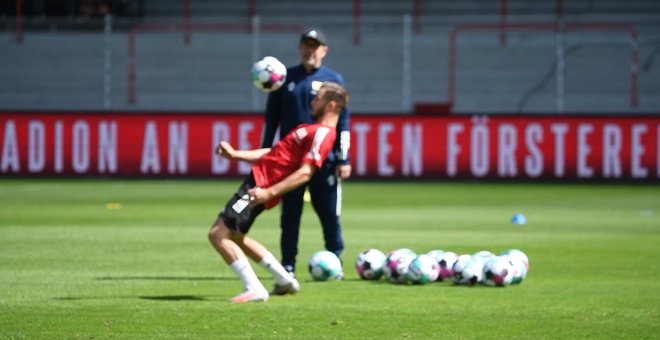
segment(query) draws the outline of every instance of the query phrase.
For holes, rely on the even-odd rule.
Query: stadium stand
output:
[[[621,112],[652,113],[660,108],[660,21],[660,2],[652,0],[555,1],[506,0],[506,15],[502,15],[502,1],[493,0],[449,1],[361,0],[357,17],[353,0],[315,3],[299,0],[267,1],[145,0],[125,4],[130,13],[115,17],[111,34],[103,34],[103,19],[53,18],[26,15],[21,22],[23,38],[20,42],[15,38],[17,25],[11,7],[3,8],[0,21],[5,29],[0,32],[0,71],[4,80],[0,85],[0,110],[80,110],[254,112],[262,110],[266,98],[250,85],[248,71],[255,56],[274,55],[287,64],[296,63],[297,27],[322,27],[331,42],[327,63],[344,74],[352,94],[354,112],[411,113],[420,102],[441,112],[454,92],[453,113],[550,113],[558,111],[585,113]],[[552,29],[537,30],[525,29],[462,31],[456,32],[455,69],[450,71],[450,33],[460,24],[501,24],[509,26],[530,23],[554,25],[561,16],[561,23],[598,24],[627,24],[635,30],[634,40],[627,30],[618,28],[571,30],[560,36]],[[250,15],[258,15],[263,29],[258,35],[252,35]],[[411,38],[405,41],[404,15],[410,15]],[[564,63],[557,63],[558,42],[563,44]],[[161,29],[144,29],[162,23]],[[557,74],[563,74],[563,82],[557,82]]]

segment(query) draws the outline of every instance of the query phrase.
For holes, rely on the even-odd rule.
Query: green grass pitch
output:
[[[590,184],[448,183],[377,183],[348,181],[344,185],[343,219],[346,248],[343,258],[346,280],[338,282],[312,282],[305,268],[312,252],[323,249],[320,227],[310,205],[305,206],[300,247],[298,275],[303,289],[297,296],[273,297],[266,303],[233,305],[227,300],[242,290],[241,284],[205,239],[212,220],[240,183],[236,181],[187,180],[104,180],[4,179],[0,183],[0,339],[217,339],[221,338],[346,339],[515,339],[645,339],[660,338],[660,187],[656,185]],[[376,247],[384,252],[405,246],[420,253],[439,248],[467,254],[486,249],[496,253],[512,247],[526,251],[532,265],[527,279],[519,285],[503,288],[455,286],[447,282],[416,286],[360,281],[354,269],[355,256],[362,250]],[[250,233],[278,255],[278,209],[262,214]],[[519,212],[526,215],[528,225],[511,225],[510,217]],[[262,268],[255,269],[268,288],[274,283]]]

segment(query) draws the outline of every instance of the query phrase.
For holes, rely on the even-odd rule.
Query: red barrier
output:
[[[440,117],[400,115],[357,115],[352,118],[351,155],[355,178],[466,179],[537,179],[560,180],[567,179],[590,180],[610,179],[656,181],[660,178],[660,117],[656,116],[448,116]],[[230,114],[96,114],[0,113],[0,176],[80,176],[231,177],[242,176],[249,172],[249,164],[228,161],[211,153],[220,140],[228,140],[238,148],[254,148],[258,146],[262,127],[262,115]]]
[[[18,46],[22,43],[23,39],[22,22],[23,18],[22,11],[22,0],[16,0],[15,4],[16,8],[15,21],[15,41]]]
[[[357,46],[358,45],[360,45],[361,37],[360,29],[361,9],[361,0],[354,0],[353,3],[353,44]]]

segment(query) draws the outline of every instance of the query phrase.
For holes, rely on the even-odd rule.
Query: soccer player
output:
[[[301,124],[289,133],[273,147],[251,150],[235,150],[228,142],[221,142],[215,151],[225,158],[253,162],[252,171],[220,213],[210,230],[208,236],[211,243],[224,260],[239,277],[244,285],[245,291],[230,300],[235,303],[254,301],[267,301],[269,294],[256,275],[247,258],[251,259],[264,267],[274,276],[276,283],[273,291],[275,295],[295,294],[300,288],[298,281],[285,269],[263,245],[246,235],[256,218],[260,213],[277,205],[282,195],[308,182],[321,166],[330,153],[336,139],[336,129],[339,119],[340,113],[347,104],[349,99],[347,91],[340,85],[332,82],[324,82],[319,88],[310,105],[311,115],[316,122],[309,124]]]
[[[302,63],[288,68],[286,81],[280,89],[269,94],[265,114],[265,120],[261,147],[272,146],[278,126],[282,137],[299,124],[312,122],[313,118],[310,111],[310,103],[323,81],[330,81],[344,85],[343,76],[322,64],[328,50],[327,41],[324,34],[319,30],[308,30],[301,35],[298,47]],[[348,158],[348,150],[350,145],[349,110],[345,107],[341,113],[337,127],[337,138],[333,150],[324,164],[313,176],[308,184],[312,204],[320,220],[326,249],[340,256],[344,247],[342,236],[340,219],[341,205],[341,180],[351,176],[351,167]],[[300,223],[306,186],[301,186],[283,196],[280,219],[281,235],[280,242],[282,262],[287,271],[294,274],[298,247]]]

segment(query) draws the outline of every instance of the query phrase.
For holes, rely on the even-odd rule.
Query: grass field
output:
[[[345,281],[312,283],[305,269],[308,256],[322,248],[320,227],[310,206],[305,207],[299,256],[302,290],[297,296],[273,297],[267,303],[232,305],[227,301],[243,287],[210,246],[205,236],[213,218],[239,183],[231,181],[7,180],[0,181],[0,339],[217,339],[221,338],[366,339],[487,339],[563,339],[660,338],[660,187],[635,185],[439,183],[379,183],[347,182],[344,186]],[[371,247],[385,251],[406,246],[420,253],[439,248],[467,254],[486,249],[498,253],[511,247],[526,251],[532,268],[523,284],[504,288],[462,287],[442,282],[418,287],[359,280],[352,264],[358,252]],[[278,254],[278,209],[262,214],[250,234]],[[509,223],[512,214],[525,213],[529,224],[522,226]],[[256,268],[268,288],[273,282],[264,270]]]

